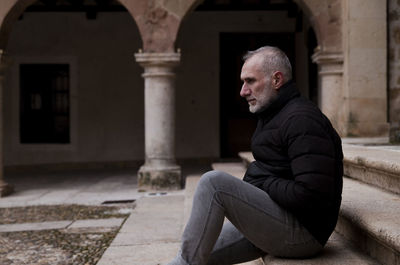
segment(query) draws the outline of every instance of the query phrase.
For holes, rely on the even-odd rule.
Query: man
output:
[[[255,162],[251,163],[242,181],[224,172],[212,171],[203,175],[196,189],[191,216],[182,237],[182,244],[180,252],[170,265],[192,264],[233,264],[254,260],[265,254],[295,258],[310,257],[316,254],[322,249],[336,225],[341,199],[343,171],[341,141],[329,121],[314,104],[301,97],[292,78],[291,65],[286,55],[278,48],[267,46],[245,54],[241,77],[243,84],[240,95],[248,101],[250,111],[258,115],[259,121],[252,139],[251,147]],[[223,225],[225,216],[229,221]]]

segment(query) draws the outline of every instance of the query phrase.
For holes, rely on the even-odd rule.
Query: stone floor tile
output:
[[[77,228],[82,228],[101,227],[117,227],[121,226],[124,220],[124,218],[110,218],[106,219],[95,219],[81,220],[77,220],[72,223],[68,228],[68,229]]]
[[[59,229],[63,229],[69,226],[72,222],[73,221],[56,221],[54,222],[48,222],[32,223],[12,224],[8,224],[0,225],[0,232],[11,232],[30,231],[46,230]]]
[[[97,264],[98,265],[162,265],[166,264],[174,258],[178,252],[180,245],[179,243],[155,243],[151,244],[128,246],[112,246],[107,249],[100,260]]]

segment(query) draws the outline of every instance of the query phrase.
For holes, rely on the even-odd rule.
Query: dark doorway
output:
[[[221,158],[230,158],[237,157],[238,152],[250,150],[251,137],[255,129],[257,121],[257,116],[249,112],[247,102],[239,95],[242,84],[240,77],[241,68],[243,63],[242,58],[246,51],[253,50],[265,45],[276,46],[283,50],[288,56],[292,64],[294,64],[295,60],[295,48],[294,33],[220,33],[220,144]],[[296,66],[292,65],[294,71]]]

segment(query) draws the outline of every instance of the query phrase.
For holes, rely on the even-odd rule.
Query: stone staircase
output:
[[[344,158],[344,169],[345,173],[342,205],[336,230],[329,240],[325,249],[318,257],[307,260],[293,260],[283,259],[267,256],[263,259],[264,264],[282,265],[287,264],[371,264],[400,265],[400,148],[392,146],[368,146],[349,144],[343,144]],[[219,163],[212,165],[216,169],[226,171],[237,176],[243,176],[244,170],[253,159],[251,153],[239,153],[244,163],[229,164]]]

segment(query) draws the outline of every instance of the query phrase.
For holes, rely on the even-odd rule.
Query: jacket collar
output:
[[[300,96],[300,94],[298,90],[294,81],[290,80],[281,87],[280,87],[277,98],[264,110],[258,114],[259,119],[263,120],[266,122],[270,120],[292,99]]]

